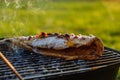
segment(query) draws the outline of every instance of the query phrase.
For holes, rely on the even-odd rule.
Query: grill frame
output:
[[[2,50],[4,54],[8,58],[18,71],[23,77],[26,80],[30,79],[37,80],[35,79],[42,80],[47,80],[49,79],[54,80],[52,79],[59,80],[64,80],[68,79],[69,76],[69,80],[70,79],[74,78],[73,79],[77,80],[78,78],[84,80],[88,80],[93,76],[92,80],[109,80],[115,80],[116,75],[118,71],[120,64],[120,52],[116,50],[108,48],[109,47],[105,47],[105,51],[106,50],[110,53],[112,52],[113,55],[114,52],[114,57],[112,58],[112,56],[110,57],[113,59],[111,62],[111,59],[107,59],[106,58],[107,62],[108,63],[104,62],[104,57],[105,57],[103,54],[103,59],[102,61],[102,56],[100,59],[92,61],[77,60],[71,61],[65,61],[61,59],[57,58],[46,57],[39,55],[41,54],[30,54],[33,56],[28,58],[30,59],[27,59],[25,55],[24,56],[23,52],[18,52],[20,51],[10,54],[11,55],[17,58],[9,58],[10,56],[5,54],[6,50],[5,52]],[[26,66],[25,64],[22,68],[21,61],[18,60],[19,59],[23,58],[23,62],[27,60],[31,59],[30,62],[33,59],[33,62],[31,62],[35,64],[31,66],[33,66],[37,64],[37,58],[36,60],[37,56],[41,56],[42,57],[38,58],[39,59],[43,58],[41,59],[43,60],[42,63],[44,64],[43,67],[39,66],[41,67],[36,67],[36,68],[40,68],[38,72],[40,72],[45,70],[42,74],[44,75],[39,74],[33,75],[26,74],[29,76],[25,77],[21,74],[21,73],[25,71],[27,71],[27,69],[31,70],[31,72],[32,74],[32,71],[36,71],[32,69],[35,69],[31,67],[29,67],[29,65],[30,63],[28,62]],[[8,80],[12,79],[10,80],[16,79],[14,80],[19,79],[11,72],[13,71],[9,70],[9,67],[5,66],[4,62],[2,63],[1,59],[0,61],[0,73],[2,73],[1,71],[7,72],[8,73],[13,74],[14,77],[9,78],[5,78],[8,76],[5,74],[1,74],[0,79],[5,80],[10,79]],[[101,76],[103,72],[104,74],[102,77],[104,78],[105,79],[100,79],[102,78],[100,77],[95,74],[96,73],[101,74]],[[54,73],[48,73],[50,74],[45,73],[47,72],[46,70],[51,71],[56,72]],[[105,74],[105,73],[105,71],[107,75],[109,70],[110,74],[108,75],[112,75],[111,74],[113,75],[111,77],[106,75]],[[51,69],[49,70],[49,68],[52,64],[53,69],[51,70]],[[30,52],[26,53],[25,53],[28,57],[30,53]],[[100,65],[102,64],[98,62],[100,61],[104,63],[104,65]],[[106,76],[106,79],[103,77],[104,75]],[[47,59],[48,63],[44,62],[45,61],[46,61]],[[2,64],[4,64],[4,65],[1,69]],[[58,63],[61,63],[61,61],[64,63],[60,64]],[[117,59],[115,59],[115,54],[116,56]],[[96,78],[94,75],[96,75],[97,77],[97,79]],[[109,56],[112,54],[109,54],[107,55]],[[64,64],[68,64],[66,65],[64,67]],[[61,66],[59,68],[59,65],[63,65]],[[86,79],[86,75],[87,77],[89,79]],[[39,63],[41,61],[39,60],[38,60]],[[58,64],[53,64],[53,63],[57,63]],[[58,72],[57,73],[57,68],[58,68]],[[17,63],[16,61],[17,59],[18,61]],[[90,64],[92,63],[92,65],[88,65]],[[50,64],[50,66],[48,65],[46,64]],[[61,69],[63,70],[61,71],[59,71]],[[49,61],[52,60],[53,62]],[[24,67],[28,67],[29,68],[26,68]],[[65,70],[63,69],[62,68],[65,68]],[[95,64],[95,65],[93,64],[94,62]],[[2,77],[3,75],[4,77],[4,78]],[[35,63],[34,61],[35,58]],[[10,76],[9,74],[8,77]],[[108,62],[109,60],[109,64]],[[84,63],[84,67],[83,65]],[[21,70],[20,68],[21,66]],[[72,66],[72,70],[71,68]],[[43,69],[44,69],[44,70],[41,70]],[[112,74],[114,73],[114,75]],[[45,66],[46,65],[48,66]],[[83,66],[80,66],[81,65]],[[44,68],[45,68],[47,69],[45,69]]]
[[[82,73],[77,73],[69,75],[61,76],[57,76],[53,78],[45,79],[48,80],[116,80],[116,77],[118,73],[119,67],[119,65],[110,65],[112,66],[97,69],[97,70],[90,71]]]

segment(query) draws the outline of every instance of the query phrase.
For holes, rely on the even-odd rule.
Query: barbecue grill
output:
[[[103,56],[102,55],[99,59],[91,61],[81,60],[66,61],[62,59],[58,58],[49,57],[38,54],[28,51],[22,50],[24,49],[19,49],[15,51],[10,51],[4,48],[0,47],[1,52],[6,56],[9,61],[13,64],[16,69],[25,80],[73,80],[71,79],[76,80],[115,80],[120,64],[120,52],[106,47],[105,48]],[[6,64],[0,59],[0,80],[18,80],[18,78],[16,76]]]

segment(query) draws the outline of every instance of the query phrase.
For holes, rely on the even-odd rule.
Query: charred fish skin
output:
[[[41,33],[35,36],[25,36],[13,38],[3,39],[5,40],[0,41],[0,45],[3,41],[5,44],[9,44],[9,46],[18,46],[27,50],[47,56],[57,57],[62,58],[66,60],[82,59],[89,60],[93,60],[98,58],[102,55],[104,50],[104,46],[102,40],[99,38],[93,35],[89,35],[89,36],[78,34],[80,35],[76,35],[72,33],[73,34],[68,34],[52,33],[47,33],[41,32]]]
[[[0,40],[0,51],[6,50],[6,51],[10,50],[10,47],[12,43],[12,41],[8,39],[4,39],[4,38]]]

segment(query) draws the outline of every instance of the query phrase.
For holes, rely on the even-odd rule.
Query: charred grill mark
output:
[[[38,38],[43,38],[48,37],[48,33],[42,32],[39,34],[35,36]]]
[[[63,38],[67,40],[71,39],[70,38],[70,35],[68,34],[60,34],[56,36],[59,38]]]
[[[74,39],[78,39],[78,36],[75,36]]]
[[[59,36],[57,35],[61,35],[58,33],[54,33],[54,35]]]
[[[47,37],[47,33],[43,32],[41,32],[41,36],[39,37],[43,38]]]
[[[85,40],[87,38],[83,37],[82,36],[82,40]]]
[[[51,33],[47,33],[48,38],[49,37],[52,37],[54,35]]]
[[[28,40],[31,40],[33,38],[30,36],[29,35]]]
[[[42,32],[40,34],[36,35],[36,38],[43,38],[55,36],[58,38],[63,38],[69,40],[70,39],[70,35],[68,34],[66,34],[54,33],[55,34]]]
[[[72,33],[70,34],[66,34],[56,33],[51,33],[41,32],[40,34],[36,35],[36,38],[40,38],[53,37],[54,36],[58,38],[62,38],[68,40],[70,39],[70,36],[73,36],[73,39],[78,39],[80,37],[78,36],[82,36],[80,35],[82,34],[76,35]],[[86,38],[84,36],[80,39],[82,40],[85,40]]]
[[[65,34],[65,37],[68,41],[70,39],[70,35],[69,34]]]
[[[64,38],[64,35],[59,35],[56,37],[60,38]]]
[[[6,40],[5,41],[5,42],[10,43],[12,43],[12,41],[8,39]]]
[[[70,35],[69,34],[65,34],[65,37],[70,37]]]

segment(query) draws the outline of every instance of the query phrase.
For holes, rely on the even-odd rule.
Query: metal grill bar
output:
[[[118,51],[113,50],[108,48],[105,48],[105,50],[103,56],[98,59],[93,61],[77,60],[71,61],[67,61],[57,58],[46,57],[38,54],[32,53],[15,53],[4,51],[3,52],[6,57],[7,57],[24,79],[33,79],[37,78],[42,79],[46,79],[50,77],[53,77],[57,75],[68,75],[74,73],[81,73],[105,67],[116,64],[120,64],[120,52]],[[14,74],[5,63],[1,60],[0,61],[0,79],[3,80],[16,80],[17,78]]]

